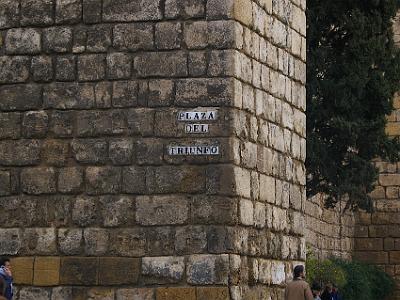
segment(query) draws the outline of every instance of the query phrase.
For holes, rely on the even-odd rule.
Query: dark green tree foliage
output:
[[[309,197],[322,192],[328,196],[326,206],[335,206],[340,199],[348,198],[347,208],[352,209],[371,209],[371,200],[367,194],[373,190],[373,183],[377,177],[377,170],[370,161],[377,157],[394,160],[398,160],[400,147],[397,139],[389,139],[385,133],[386,116],[391,113],[393,105],[392,101],[394,93],[400,89],[400,54],[393,41],[392,21],[399,7],[399,0],[308,0],[307,65],[307,162],[307,192]]]
[[[308,283],[317,282],[323,286],[328,283],[333,283],[338,286],[343,299],[350,300],[382,300],[393,293],[395,286],[394,278],[392,278],[379,267],[356,261],[348,261],[335,258],[319,261],[311,256],[308,255],[306,265]]]

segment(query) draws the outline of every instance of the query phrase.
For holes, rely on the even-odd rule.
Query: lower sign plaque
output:
[[[169,146],[168,149],[168,154],[172,156],[198,156],[215,155],[219,155],[220,151],[219,150],[219,146],[193,145],[195,146],[182,146],[178,145],[180,146]]]

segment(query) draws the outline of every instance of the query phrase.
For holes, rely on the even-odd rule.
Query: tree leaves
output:
[[[306,161],[307,171],[307,196],[323,193],[328,194],[326,206],[333,206],[345,196],[348,201],[348,209],[371,209],[371,200],[367,194],[373,190],[373,184],[377,177],[377,171],[372,164],[371,160],[377,157],[399,160],[400,145],[397,140],[391,140],[385,135],[386,116],[392,112],[392,100],[394,93],[400,89],[400,53],[393,43],[392,20],[400,6],[397,0],[337,0],[333,1],[309,0],[307,9],[308,21],[307,44],[308,49],[307,84],[307,146],[308,156]]]

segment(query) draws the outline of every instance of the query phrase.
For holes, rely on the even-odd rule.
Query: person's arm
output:
[[[312,292],[309,286],[307,284],[305,291],[305,299],[308,300],[314,300],[314,298],[312,294]]]

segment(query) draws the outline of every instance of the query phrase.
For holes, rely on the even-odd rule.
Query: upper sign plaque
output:
[[[204,112],[198,111],[192,111],[184,112],[186,111],[181,111],[180,113],[179,111],[177,117],[178,121],[216,121],[218,118],[218,112],[216,111],[202,111]]]

